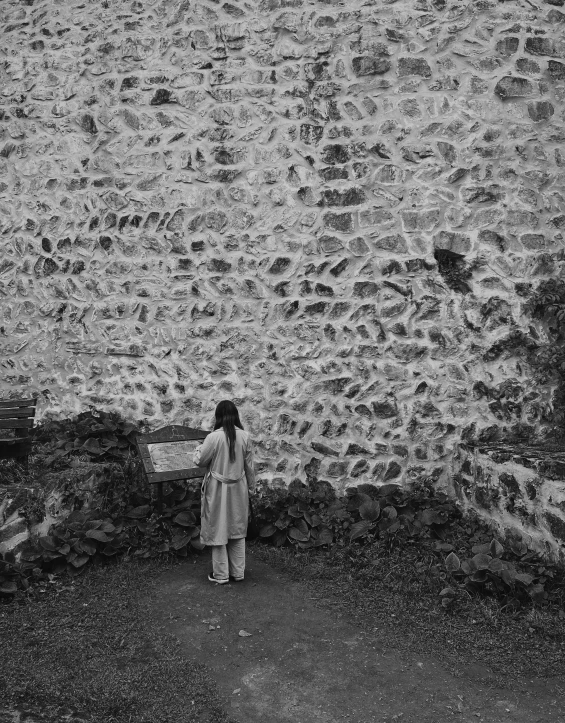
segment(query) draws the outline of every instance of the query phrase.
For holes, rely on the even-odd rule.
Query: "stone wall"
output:
[[[0,65],[0,395],[40,392],[42,416],[66,416],[92,405],[148,420],[153,427],[172,422],[208,426],[216,401],[233,398],[256,438],[259,477],[278,484],[314,472],[340,486],[349,482],[447,477],[452,452],[460,438],[490,438],[506,428],[537,424],[545,397],[530,382],[519,353],[533,342],[520,308],[532,282],[563,271],[564,186],[565,10],[561,3],[429,0],[368,2],[138,0],[4,0],[0,7],[3,29]]]
[[[477,511],[481,517],[508,534],[513,532],[526,545],[561,563],[565,562],[565,453],[561,451],[552,451],[520,445],[491,445],[471,448],[462,444],[454,457],[454,488],[463,507]]]

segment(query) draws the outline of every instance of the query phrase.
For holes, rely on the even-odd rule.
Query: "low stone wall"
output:
[[[457,496],[466,509],[473,508],[482,517],[494,523],[504,530],[521,533],[528,545],[557,560],[565,561],[565,450],[554,450],[516,445],[488,445],[477,447],[461,445],[454,459],[454,485]]]

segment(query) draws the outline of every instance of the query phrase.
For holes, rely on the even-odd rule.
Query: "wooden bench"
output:
[[[136,442],[148,483],[157,485],[157,509],[161,514],[163,505],[163,483],[198,478],[205,476],[206,468],[195,467],[192,462],[192,450],[208,436],[209,432],[178,425],[171,425],[147,434],[137,434]]]
[[[23,464],[28,468],[28,458],[32,448],[32,439],[29,432],[33,427],[37,401],[36,397],[28,399],[17,399],[0,401],[0,459],[8,459],[12,458],[23,460]],[[13,430],[13,436],[6,436],[6,430]]]

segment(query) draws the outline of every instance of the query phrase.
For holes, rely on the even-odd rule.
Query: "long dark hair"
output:
[[[234,403],[229,400],[224,400],[217,404],[215,412],[215,423],[214,430],[223,428],[229,448],[229,461],[235,462],[235,455],[236,427],[243,430],[243,426],[240,420],[238,410]]]

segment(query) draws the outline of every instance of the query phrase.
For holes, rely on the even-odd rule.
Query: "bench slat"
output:
[[[29,399],[22,399],[4,400],[0,401],[0,408],[14,408],[36,406],[37,402],[37,398],[31,398]]]
[[[21,418],[30,417],[34,417],[36,411],[35,407],[25,407],[17,409],[0,409],[0,419]]]
[[[34,424],[34,419],[14,419],[12,420],[0,419],[0,429],[32,428]]]

